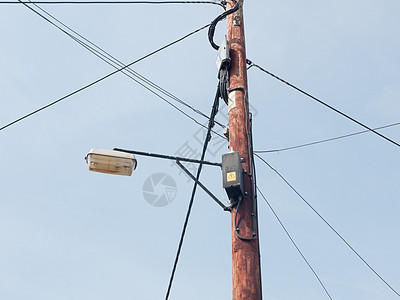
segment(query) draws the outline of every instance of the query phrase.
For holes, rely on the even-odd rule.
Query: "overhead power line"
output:
[[[0,126],[0,131],[5,129],[33,115],[58,103],[64,100],[69,98],[74,95],[108,78],[147,58],[167,48],[180,42],[194,34],[208,27],[210,24],[201,27],[191,32],[176,40],[161,47],[154,51],[153,51],[130,63],[121,67],[114,71],[86,85],[58,99],[48,104],[9,123],[1,127]]]
[[[264,200],[281,226],[292,243],[300,255],[314,275],[317,279],[320,284],[329,298],[332,300],[332,298],[330,294],[322,281],[314,269],[304,255],[292,237],[279,217],[275,211],[272,206],[259,188],[260,187],[256,187],[256,188],[261,195]]]
[[[344,243],[370,270],[388,287],[398,296],[400,296],[400,294],[368,263],[350,244],[324,217],[296,190],[283,176],[265,160],[258,154],[253,154],[257,157],[264,163],[284,181],[286,185],[288,185],[307,206],[326,224]]]
[[[272,73],[268,71],[260,66],[256,64],[255,64],[249,60],[246,61],[249,65],[248,69],[252,68],[250,67],[255,67],[267,74],[280,81],[284,83],[294,89],[305,95],[319,103],[332,110],[346,118],[370,131],[391,143],[399,147],[400,147],[400,144],[389,138],[380,133],[373,129],[362,123],[350,116],[344,113],[330,105],[306,92],[303,90]]]
[[[39,6],[31,2],[37,9],[38,9],[48,16],[48,18],[31,6],[23,3],[26,7],[55,27],[79,44],[96,56],[108,64],[116,69],[124,66],[125,64],[100,47],[89,40]],[[152,93],[171,106],[203,128],[207,129],[207,127],[166,99],[166,98],[159,94],[160,93],[185,106],[208,120],[208,116],[179,98],[132,69],[129,67],[121,72],[128,77]],[[214,131],[211,131],[223,139],[227,138],[213,130]],[[216,124],[223,128],[226,127],[215,120]],[[52,20],[61,25],[55,24]],[[61,28],[62,25],[65,29]]]
[[[55,5],[59,4],[84,5],[97,4],[95,5],[111,4],[115,5],[116,4],[157,4],[155,5],[162,4],[209,4],[216,5],[220,6],[224,8],[224,4],[222,2],[204,1],[21,1],[23,2],[15,1],[0,1],[0,4],[21,4],[19,3],[36,4]]]
[[[305,147],[309,146],[323,143],[341,139],[358,135],[370,132],[370,130],[364,130],[362,131],[361,131],[349,134],[339,136],[331,138],[321,140],[313,142],[301,144],[299,145],[288,147],[272,150],[259,150],[253,152],[257,153],[266,153],[281,152]],[[400,122],[396,123],[374,128],[373,130],[378,130],[396,126],[400,125]]]

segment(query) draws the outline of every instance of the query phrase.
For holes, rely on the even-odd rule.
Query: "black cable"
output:
[[[198,167],[196,178],[193,188],[190,201],[189,200],[189,205],[185,219],[178,247],[177,253],[175,258],[173,267],[170,278],[165,300],[168,300],[172,286],[177,265],[179,259],[182,246],[187,227],[188,222],[190,215],[197,187],[197,183],[199,180],[203,164],[201,162]],[[202,154],[200,160],[203,161],[205,156],[209,141],[211,140],[211,129],[214,125],[213,121],[218,111],[220,92],[218,86],[216,93],[208,126],[207,134],[204,142],[203,147]]]
[[[248,143],[249,163],[249,167],[248,174],[251,178],[253,176],[254,164],[253,154],[252,147],[253,143],[251,131],[251,126],[248,117],[248,112],[247,105],[248,107],[247,90],[242,87],[236,87],[238,88],[229,89],[228,92],[237,91],[235,90],[240,90],[244,92],[244,108],[245,116],[246,132]],[[252,204],[253,206],[252,217],[253,234],[252,238],[247,238],[240,236],[238,232],[239,230],[236,222],[237,216],[238,211],[240,207],[240,200],[237,206],[235,213],[234,221],[235,227],[235,232],[238,238],[240,239],[249,241],[257,238],[256,225],[256,210],[255,191],[255,187],[253,182],[251,193]],[[250,131],[249,129],[250,126]]]
[[[255,164],[253,146],[253,117],[251,111],[250,113],[250,122],[251,144],[250,142],[251,148],[251,152],[252,168],[253,180],[252,189],[254,196],[254,210],[257,217],[258,215],[258,204],[257,185],[256,166]],[[262,298],[262,286],[261,259],[260,244],[258,244],[258,255],[260,259],[259,269],[260,279],[260,286],[261,300]],[[259,217],[255,218],[257,231],[257,235],[259,236],[259,229],[258,218]]]
[[[12,125],[13,125],[35,114],[56,104],[84,90],[106,79],[119,72],[124,70],[129,67],[157,53],[173,45],[178,43],[192,35],[208,27],[210,25],[208,24],[203,26],[168,44],[159,48],[159,49],[155,50],[144,56],[104,76],[70,93],[46,105],[7,124],[1,127],[0,131],[5,129]]]
[[[241,204],[244,200],[245,199],[239,200],[238,201],[236,205],[236,208],[234,218],[235,230],[234,228],[235,234],[240,240],[249,241],[254,240],[258,238],[256,234],[254,232],[254,227],[253,230],[253,237],[249,238],[241,236],[239,233],[239,228],[237,222],[237,218],[238,212],[240,208]],[[254,219],[254,216],[253,217]]]
[[[292,237],[279,217],[271,205],[262,192],[258,187],[256,187],[258,191],[267,204],[277,220],[296,249],[309,268],[317,279],[324,290],[328,297],[332,300],[332,298],[321,279],[320,278],[314,269],[304,255]]]
[[[83,5],[96,4],[211,4],[220,6],[224,8],[225,6],[221,3],[214,2],[210,1],[24,1],[20,2],[14,1],[0,1],[0,4],[18,4],[22,3],[45,4],[75,4],[73,5],[79,4]]]
[[[214,37],[216,26],[217,24],[227,16],[239,10],[241,3],[244,0],[237,0],[237,2],[235,6],[231,9],[227,11],[226,11],[220,15],[211,22],[208,33],[208,38],[211,45],[215,50],[219,50],[219,46],[214,43]]]
[[[257,157],[263,162],[273,171],[292,189],[313,212],[332,230],[345,244],[374,274],[388,287],[398,296],[400,296],[400,294],[387,282],[376,272],[367,262],[346,240],[339,232],[334,229],[332,225],[330,225],[326,219],[306,200],[281,174],[259,155],[255,154],[256,158]]]
[[[228,94],[229,78],[228,71],[229,65],[221,69],[219,73],[219,81],[221,97],[228,106]]]
[[[354,136],[370,132],[370,130],[363,130],[365,131],[361,131],[353,133],[335,137],[318,141],[314,142],[307,143],[295,146],[288,147],[274,150],[263,150],[253,151],[256,153],[265,153],[280,152],[295,149],[304,147],[323,143],[336,140]],[[378,130],[391,127],[400,125],[400,121],[396,123],[379,127],[373,128],[374,130]]]
[[[32,2],[27,3],[31,3],[40,10],[54,20],[78,36],[85,41],[91,45],[89,45],[75,37],[44,16],[26,4],[25,6],[30,9],[38,15],[64,33],[78,43],[108,64],[116,68],[124,66],[124,63],[123,63],[109,53],[86,38],[56,18],[45,10],[40,7]],[[199,110],[188,104],[171,93],[156,84],[142,75],[130,68],[127,69],[121,72],[159,97],[154,91],[145,86],[137,80],[133,78],[126,73],[127,72],[131,74],[140,80],[151,86],[170,98],[192,110],[196,113],[208,119],[208,116],[203,113]],[[162,99],[175,108],[170,102],[161,97]],[[215,123],[224,128],[225,126],[218,122]],[[203,127],[207,128],[206,126],[202,125]],[[93,47],[89,46],[92,45]]]
[[[387,137],[383,135],[371,128],[360,122],[348,115],[342,112],[330,105],[315,97],[301,89],[290,83],[286,81],[274,74],[266,70],[258,65],[253,63],[249,60],[247,60],[247,63],[251,65],[247,68],[249,69],[254,66],[255,67],[278,80],[284,83],[294,89],[307,96],[328,108],[332,110],[346,118],[370,131],[384,139],[397,146],[400,147],[400,144]]]
[[[32,2],[31,3],[48,16],[85,41],[83,41],[68,32],[31,7],[28,5],[21,2],[23,4],[28,8],[55,27],[102,60],[111,66],[117,69],[125,65],[112,55],[83,36],[40,7]],[[197,124],[206,129],[208,128],[183,111],[166,99],[138,80],[141,80],[175,101],[189,108],[198,114],[209,120],[208,116],[201,112],[200,110],[196,109],[177,97],[156,84],[139,73],[128,67],[126,70],[120,71],[125,75],[158,97],[193,121]],[[227,138],[222,135],[214,131],[213,132],[225,140]],[[215,123],[224,128],[225,126],[215,120]]]

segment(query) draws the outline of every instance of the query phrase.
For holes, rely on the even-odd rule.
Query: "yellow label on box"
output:
[[[230,172],[228,173],[227,174],[227,182],[236,181],[236,172]]]

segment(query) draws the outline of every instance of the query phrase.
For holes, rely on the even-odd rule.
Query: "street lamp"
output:
[[[88,164],[90,172],[91,171],[111,174],[120,175],[131,176],[133,169],[136,169],[137,164],[137,160],[133,154],[113,150],[109,150],[93,148],[90,151],[85,158],[85,159]]]
[[[234,184],[232,177],[235,171],[227,168],[227,164],[225,164],[194,159],[167,155],[115,148],[113,150],[109,150],[93,148],[87,155],[85,158],[89,166],[90,171],[112,174],[130,176],[137,165],[137,161],[134,154],[144,156],[159,158],[163,159],[174,160],[183,171],[193,180],[219,205],[226,211],[230,211],[231,207],[230,206],[226,206],[201,183],[181,162],[188,162],[221,167],[224,170],[229,170],[230,177],[228,179],[230,189]],[[242,178],[241,174],[236,177],[236,172],[234,178]],[[237,156],[239,160],[239,156],[237,152]],[[223,159],[224,162],[227,159]]]

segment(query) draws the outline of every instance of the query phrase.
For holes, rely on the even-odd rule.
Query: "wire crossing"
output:
[[[400,147],[400,144],[391,139],[387,137],[375,130],[362,123],[350,116],[344,113],[330,105],[306,92],[303,90],[288,82],[274,74],[266,70],[260,66],[256,64],[255,64],[249,60],[246,61],[249,65],[248,69],[252,68],[250,67],[255,67],[267,74],[280,81],[284,83],[294,89],[305,95],[319,103],[332,110],[346,118],[370,131],[384,139],[389,142],[399,147]]]
[[[180,255],[187,226],[191,212],[192,207],[197,187],[197,183],[200,178],[201,173],[203,164],[201,162],[198,167],[195,184],[194,183],[190,201],[184,223],[176,255],[167,290],[165,300],[168,300],[171,290],[176,270]],[[206,135],[203,146],[202,153],[200,160],[203,161],[205,157],[206,151],[209,143],[211,139],[211,129],[214,125],[213,121],[215,117],[218,112],[218,105],[219,103],[220,91],[218,87],[216,93],[208,126],[207,134]]]
[[[388,287],[398,296],[400,297],[400,294],[370,265],[350,244],[324,217],[297,191],[282,175],[265,160],[259,155],[255,154],[256,158],[257,157],[263,162],[282,179],[285,183],[287,185],[291,188],[310,209],[330,228],[345,244],[370,270]]]
[[[27,4],[24,4],[26,7],[58,29],[79,44],[96,56],[108,64],[116,69],[125,66],[122,62],[100,47],[83,36],[42,8],[32,2],[31,3],[38,9],[48,16],[48,18]],[[155,95],[181,113],[203,128],[207,129],[207,127],[166,99],[166,98],[159,94],[160,93],[185,106],[201,116],[209,120],[208,116],[179,98],[132,69],[129,66],[126,70],[120,71],[125,75]],[[224,136],[214,131],[212,132],[224,139],[226,139]],[[225,126],[220,123],[216,121],[214,122],[224,129]],[[56,21],[60,26],[55,23]]]
[[[100,82],[118,73],[139,62],[157,53],[178,43],[196,33],[207,28],[210,24],[201,27],[187,34],[180,38],[157,49],[128,64],[123,66],[112,72],[86,85],[58,99],[48,104],[9,123],[1,127],[0,126],[0,131],[1,131],[23,120],[44,110],[71,97],[72,96],[90,87],[95,85]]]

